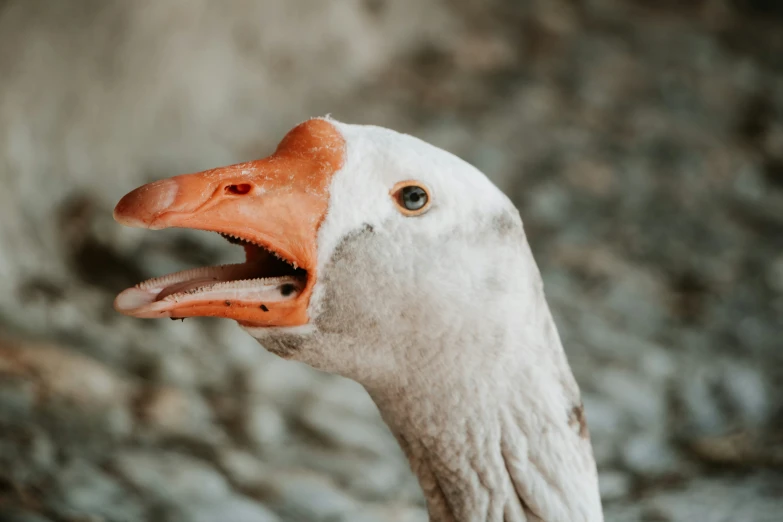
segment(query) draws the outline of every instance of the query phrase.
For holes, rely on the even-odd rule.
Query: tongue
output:
[[[203,277],[174,284],[166,287],[156,296],[155,301],[160,301],[170,295],[191,290],[195,290],[199,288],[219,281],[219,279],[214,277]]]

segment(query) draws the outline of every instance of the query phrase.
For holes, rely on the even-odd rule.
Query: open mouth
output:
[[[113,215],[116,221],[126,226],[156,230],[168,228],[183,228],[217,232],[245,249],[245,263],[197,268],[148,280],[120,293],[114,301],[115,309],[123,314],[143,318],[223,317],[235,320],[244,326],[288,328],[309,325],[310,298],[317,279],[318,228],[327,214],[331,176],[342,167],[345,141],[339,131],[325,119],[313,119],[301,124],[290,131],[270,157],[159,180],[138,187],[121,198],[115,207]]]
[[[115,300],[115,308],[122,313],[141,318],[182,318],[196,316],[216,316],[232,318],[248,325],[264,325],[264,321],[256,320],[271,311],[297,299],[307,287],[308,272],[269,247],[240,236],[223,232],[217,232],[230,242],[245,248],[245,263],[195,268],[147,280],[120,293]]]

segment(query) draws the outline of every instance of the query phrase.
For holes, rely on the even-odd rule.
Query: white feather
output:
[[[583,423],[579,391],[569,367],[544,296],[541,279],[526,240],[519,215],[510,201],[481,172],[453,155],[417,139],[382,128],[342,124],[330,119],[346,139],[346,161],[330,185],[330,205],[318,237],[318,278],[310,303],[311,326],[307,329],[254,329],[250,331],[271,351],[356,380],[367,389],[405,451],[427,497],[432,521],[502,521],[593,522],[603,520],[593,453]],[[429,188],[433,203],[426,214],[409,218],[398,211],[390,194],[391,187],[403,180],[418,180]]]

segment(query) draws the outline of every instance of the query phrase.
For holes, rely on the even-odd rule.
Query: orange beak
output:
[[[114,218],[123,225],[155,229],[178,227],[218,232],[245,246],[246,262],[242,264],[194,269],[146,281],[119,294],[115,301],[115,308],[122,313],[138,317],[173,317],[213,316],[231,318],[250,326],[294,326],[308,323],[307,306],[316,279],[317,233],[328,206],[328,190],[333,174],[341,168],[344,160],[344,141],[338,130],[326,120],[314,119],[300,125],[288,133],[272,156],[260,160],[162,180],[142,186],[123,197],[114,210]]]

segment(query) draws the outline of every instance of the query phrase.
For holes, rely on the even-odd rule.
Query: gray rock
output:
[[[400,507],[392,507],[383,508],[375,507],[363,508],[355,512],[345,515],[341,520],[345,522],[428,522],[429,518],[426,510],[422,508]]]
[[[771,262],[767,270],[767,278],[771,287],[775,289],[779,294],[783,294],[783,256],[779,256]]]
[[[370,422],[344,409],[330,408],[322,403],[314,402],[304,408],[301,414],[301,421],[309,428],[316,431],[330,443],[343,448],[348,448],[380,455],[389,450],[390,446],[396,446],[392,436],[380,421]]]
[[[284,442],[287,432],[287,424],[285,419],[277,408],[267,402],[252,402],[248,406],[243,419],[244,432],[247,437],[257,448],[261,449],[273,447]]]
[[[51,522],[51,520],[38,513],[14,509],[0,508],[0,519],[4,522]]]
[[[679,473],[683,468],[683,462],[681,457],[677,455],[661,434],[649,433],[641,433],[628,440],[622,450],[623,462],[628,469],[642,476],[657,477]]]
[[[567,209],[570,204],[570,198],[568,193],[553,182],[542,186],[528,196],[528,200],[530,216],[535,219],[550,225],[561,225],[568,215]]]
[[[231,493],[226,479],[208,463],[183,454],[159,451],[126,450],[113,457],[113,463],[119,474],[136,488],[160,500],[182,502],[194,500],[205,501],[216,501],[226,497]]]
[[[173,387],[163,386],[145,391],[142,400],[137,401],[136,410],[140,423],[145,428],[155,433],[166,436],[176,436],[205,441],[216,440],[219,436],[219,432],[214,425],[212,411],[201,396],[193,391]]]
[[[783,511],[783,498],[780,494],[780,475],[760,473],[730,480],[726,478],[706,479],[699,479],[688,482],[684,487],[673,491],[663,491],[644,502],[646,512],[655,514],[672,522],[689,522],[694,520],[713,521],[746,520],[756,522],[778,522]]]
[[[275,472],[274,481],[267,485],[268,489],[261,498],[284,519],[295,520],[328,521],[341,518],[346,515],[357,510],[359,503],[349,495],[335,486],[332,482],[324,477],[310,473],[290,471],[292,472]]]
[[[768,383],[762,368],[756,368],[732,359],[721,358],[712,360],[706,364],[699,361],[691,361],[687,369],[678,380],[675,396],[679,402],[682,410],[679,426],[685,437],[724,435],[736,430],[736,426],[744,426],[745,430],[755,430],[773,420],[776,408],[770,400],[772,394],[772,386]]]
[[[0,406],[0,418],[7,419],[20,418],[31,414],[34,410],[36,399],[36,385],[29,380],[19,376],[15,377],[10,375],[4,374],[0,368]]]
[[[608,502],[624,498],[629,494],[632,484],[631,479],[627,473],[614,470],[608,470],[599,472],[599,488],[601,497],[604,502]]]
[[[279,451],[274,458],[281,466],[294,464],[327,475],[343,486],[353,495],[363,500],[375,501],[398,498],[408,501],[420,499],[421,493],[416,480],[413,476],[406,459],[399,448],[384,455],[376,455],[345,449],[314,447],[303,444],[288,444],[284,451]]]
[[[665,422],[667,410],[666,399],[663,389],[655,384],[643,379],[631,372],[612,369],[607,369],[598,376],[597,385],[603,392],[605,396],[610,397],[615,405],[622,411],[625,418],[637,429],[653,429]]]
[[[279,522],[280,520],[275,513],[258,503],[243,497],[232,495],[223,499],[203,502],[195,501],[182,505],[180,513],[172,517],[172,522],[217,522],[221,521],[232,522]]]
[[[303,364],[282,360],[266,352],[264,356],[259,357],[259,361],[255,366],[248,368],[246,378],[248,391],[252,396],[267,399],[278,405],[285,411],[295,411],[300,408],[303,400],[311,393],[311,389],[320,381],[327,377]]]
[[[0,424],[0,430],[5,434],[0,439],[0,477],[4,477],[10,482],[18,485],[28,483],[41,477],[57,472],[57,450],[56,443],[45,430],[37,426],[26,425],[21,429],[17,424]]]
[[[225,448],[220,453],[218,459],[221,467],[227,475],[230,481],[239,488],[243,490],[248,490],[257,488],[259,484],[264,484],[273,480],[274,469],[266,463],[253,454],[243,451],[229,448]]]
[[[74,518],[83,517],[103,519],[119,522],[130,522],[143,520],[145,516],[145,509],[132,494],[116,480],[91,464],[83,461],[75,461],[61,471],[58,476],[58,480],[60,493],[58,502],[60,511]]]

